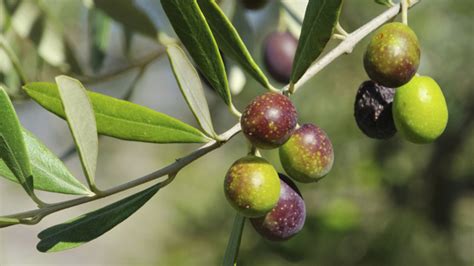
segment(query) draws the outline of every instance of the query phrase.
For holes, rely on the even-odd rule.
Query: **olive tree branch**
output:
[[[347,35],[343,41],[336,47],[321,58],[315,61],[298,82],[293,85],[291,93],[293,93],[300,88],[308,81],[337,58],[342,55],[351,53],[356,45],[364,38],[379,27],[399,14],[401,10],[401,4],[397,4],[390,8],[361,27],[353,32]],[[410,8],[422,1],[420,0],[411,0],[407,8]],[[283,93],[289,93],[290,86],[288,85],[283,88]]]
[[[208,153],[220,147],[241,131],[240,124],[239,122],[231,128],[219,136],[219,140],[212,140],[186,156],[178,159],[174,162],[154,172],[126,183],[117,186],[103,191],[100,195],[86,196],[62,202],[51,204],[43,208],[38,209],[14,214],[5,216],[5,218],[15,218],[20,220],[22,224],[38,224],[42,219],[50,214],[79,205],[94,201],[122,192],[146,183],[157,179],[164,176],[169,176],[169,179],[167,179],[161,183],[163,187],[169,184],[176,174],[183,168]]]

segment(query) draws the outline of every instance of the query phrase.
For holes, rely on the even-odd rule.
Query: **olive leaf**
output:
[[[334,28],[338,22],[343,0],[321,0],[319,1],[309,1],[306,10],[299,41],[293,64],[292,74],[290,80],[292,84],[296,83],[321,53],[333,34]]]
[[[246,71],[262,85],[267,88],[272,88],[268,80],[254,60],[243,42],[236,29],[228,19],[215,1],[203,0],[198,0],[199,5],[207,20],[217,42],[222,51],[227,55],[233,59]]]
[[[375,0],[376,3],[381,5],[385,5],[385,6],[389,7],[393,6],[393,1],[391,0]]]
[[[30,197],[37,201],[37,198],[34,193],[33,186],[32,171],[28,154],[22,133],[21,126],[12,104],[7,94],[1,86],[0,89],[0,157],[11,171]]]
[[[171,44],[166,47],[169,60],[180,89],[187,103],[201,127],[209,136],[215,137],[216,135],[213,126],[211,117],[201,81],[197,72],[183,50],[178,45]]]
[[[136,1],[132,0],[120,0],[116,1],[104,0],[94,0],[95,7],[101,10],[106,14],[116,21],[120,23],[130,30],[143,34],[154,39],[157,37],[158,31],[154,24],[144,10],[137,6]]]
[[[197,129],[187,124],[169,116],[140,105],[101,94],[92,92],[88,92],[91,101],[94,109],[97,125],[97,130],[101,134],[121,139],[146,142],[159,143],[202,143],[211,140]],[[61,102],[57,86],[52,83],[36,82],[26,84],[23,88],[31,98],[41,105],[46,109],[62,118],[66,118]]]
[[[225,71],[225,67],[216,42],[213,36],[210,28],[203,14],[195,0],[161,0],[162,6],[176,33],[198,67],[214,89],[216,90],[221,97],[229,106],[232,104],[230,90]]]
[[[92,212],[83,215],[65,223],[51,227],[37,234],[41,241],[37,244],[37,249],[42,252],[55,252],[64,250],[74,248],[91,241],[99,237],[113,228],[125,220],[133,214],[140,208],[153,196],[157,193],[160,188],[160,183],[149,188],[112,204]]]
[[[59,158],[58,158],[42,143],[30,132],[23,128],[23,136],[27,149],[32,167],[33,179],[33,184],[35,189],[59,193],[77,195],[90,195],[93,193],[88,189],[73,176]],[[0,160],[0,176],[15,182],[19,182],[13,173],[7,166],[3,160]]]
[[[245,217],[241,215],[237,212],[236,214],[233,225],[232,230],[227,246],[225,253],[224,258],[222,265],[225,266],[234,266],[236,263],[239,251],[242,235],[243,230],[245,222]]]
[[[98,153],[98,137],[95,116],[93,108],[85,89],[79,81],[66,76],[57,76],[56,80],[63,107],[69,127],[78,150],[82,165],[90,187],[95,189],[95,175]]]

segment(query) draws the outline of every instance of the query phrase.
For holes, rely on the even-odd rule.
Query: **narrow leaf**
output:
[[[34,199],[36,199],[33,189],[32,171],[25,143],[22,134],[20,123],[17,117],[13,106],[7,94],[4,89],[0,87],[0,157],[5,163],[28,194]]]
[[[179,46],[171,44],[167,46],[167,52],[172,69],[182,93],[185,99],[202,129],[210,136],[215,136],[216,134],[213,127],[208,105],[198,73],[193,66],[184,52]]]
[[[83,168],[89,184],[92,189],[96,186],[94,181],[98,154],[98,137],[95,116],[92,105],[89,99],[85,89],[79,81],[66,76],[57,76],[56,80],[69,127],[72,134],[79,153]]]
[[[225,70],[223,61],[209,26],[196,1],[197,0],[161,0],[162,6],[176,33],[205,77],[225,102],[226,104],[231,105],[231,96]]]
[[[100,9],[109,16],[116,21],[120,23],[134,32],[138,32],[147,36],[154,39],[157,37],[158,32],[154,24],[146,13],[146,12],[136,5],[136,1],[132,0],[120,0],[116,1],[104,0],[94,0],[95,7]]]
[[[215,1],[205,0],[197,0],[215,37],[220,49],[222,49],[224,53],[233,59],[246,71],[267,89],[271,87],[268,80],[254,60],[243,42],[236,29],[228,19]]]
[[[237,213],[236,214],[233,225],[232,230],[227,246],[225,253],[223,262],[222,266],[234,266],[236,263],[239,251],[242,235],[243,230],[245,222],[245,217]]]
[[[101,94],[92,92],[87,92],[93,105],[96,118],[98,132],[101,134],[121,139],[157,143],[202,143],[211,140],[197,129],[176,119],[143,106]],[[57,86],[51,83],[37,82],[27,84],[23,87],[29,96],[45,108],[64,119],[65,115],[61,103]]]
[[[391,7],[393,4],[392,0],[375,0],[375,1],[377,4],[384,5],[388,7]]]
[[[291,77],[291,83],[296,83],[322,52],[327,43],[330,39],[333,33],[334,28],[338,21],[342,4],[342,0],[321,0],[319,1],[309,1],[306,10],[303,23],[300,37],[293,65]]]
[[[29,155],[32,168],[34,189],[60,193],[76,195],[89,195],[93,192],[89,190],[73,176],[59,158],[58,158],[31,133],[24,129],[23,130],[23,136]],[[0,175],[14,182],[19,182],[7,166],[3,160],[0,160]]]
[[[128,197],[98,210],[94,211],[62,224],[56,225],[41,232],[38,236],[41,239],[36,248],[42,252],[55,252],[64,250],[74,248],[93,240],[99,237],[110,230],[133,214],[149,200],[152,196],[156,194],[160,187],[159,183],[143,191]]]
[[[0,217],[0,228],[2,228],[17,224],[21,223],[20,222],[20,220],[15,218]]]

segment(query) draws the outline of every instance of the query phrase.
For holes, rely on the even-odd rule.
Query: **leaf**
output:
[[[377,4],[384,5],[388,7],[391,7],[393,4],[392,0],[375,0],[375,1]]]
[[[197,0],[206,18],[219,46],[223,51],[226,54],[233,59],[246,71],[265,87],[270,88],[271,86],[259,66],[256,64],[235,28],[222,11],[219,6],[215,1],[205,0]]]
[[[157,143],[202,143],[210,140],[201,132],[195,128],[176,119],[143,106],[101,94],[92,92],[87,92],[93,105],[96,118],[98,132],[101,134],[121,139]],[[62,118],[66,117],[65,116],[59,96],[58,88],[54,83],[35,82],[29,83],[23,87],[29,96],[45,108]]]
[[[138,32],[154,39],[158,36],[158,31],[146,12],[136,5],[136,1],[132,0],[120,0],[116,1],[104,0],[94,0],[95,7],[100,9],[109,16],[116,21],[122,24],[133,31]]]
[[[236,214],[233,225],[232,230],[227,246],[225,253],[223,262],[222,266],[234,266],[237,260],[238,255],[242,236],[242,234],[245,222],[245,217],[241,215],[237,212]]]
[[[66,49],[62,33],[59,30],[53,23],[51,20],[46,20],[38,47],[38,52],[41,57],[47,62],[53,66],[59,67],[64,65],[66,60]]]
[[[290,80],[292,84],[296,83],[322,52],[327,43],[330,39],[333,33],[334,28],[338,21],[342,4],[342,0],[321,0],[319,1],[309,1],[306,10],[303,23],[300,37],[294,61]]]
[[[161,0],[162,6],[176,33],[203,74],[212,86],[219,94],[226,104],[231,105],[231,96],[225,70],[224,64],[216,43],[212,34],[209,26],[196,1],[197,0]]]
[[[22,134],[20,123],[17,117],[13,106],[7,94],[4,89],[0,87],[0,157],[11,171],[28,194],[34,199],[36,199],[33,189],[32,171],[25,143]]]
[[[20,223],[20,220],[15,218],[0,217],[0,228],[9,227],[7,226],[15,225]]]
[[[98,9],[90,9],[88,19],[89,36],[90,44],[89,43],[90,50],[90,62],[92,69],[96,72],[100,70],[103,64],[108,46],[109,42],[110,30],[110,19],[106,16]]]
[[[35,189],[53,192],[76,195],[91,195],[92,192],[76,179],[68,170],[61,160],[56,157],[52,152],[31,133],[24,129],[22,130],[23,137],[28,151],[33,173],[33,184]],[[18,182],[14,175],[6,165],[4,161],[0,160],[0,175],[14,182]]]
[[[211,117],[200,78],[199,77],[198,73],[193,66],[182,49],[176,45],[172,44],[167,46],[166,50],[169,58],[169,60],[180,89],[186,101],[202,129],[210,136],[216,136],[213,126]]]
[[[66,76],[56,76],[56,82],[58,86],[60,96],[66,116],[68,124],[78,150],[83,168],[89,184],[92,189],[96,186],[94,181],[98,154],[98,136],[94,111],[85,89],[79,81]]]
[[[81,216],[62,224],[51,227],[39,233],[38,236],[41,239],[36,248],[42,252],[55,252],[64,250],[74,248],[93,240],[99,237],[110,230],[133,214],[149,200],[153,196],[158,192],[160,183],[147,189],[100,209]]]

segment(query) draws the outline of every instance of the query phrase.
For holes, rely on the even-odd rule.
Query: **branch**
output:
[[[315,61],[312,65],[301,78],[294,86],[293,93],[302,86],[309,80],[323,69],[337,58],[342,55],[351,53],[356,45],[364,38],[376,29],[399,14],[401,10],[401,5],[399,4],[390,8],[383,13],[372,20],[355,31],[349,34],[339,45],[324,56],[320,59]],[[409,5],[409,9],[410,8],[419,3],[422,0],[411,0]],[[283,88],[284,93],[285,92],[289,91],[289,84]]]
[[[186,156],[178,159],[174,162],[165,167],[150,174],[104,191],[99,194],[89,197],[86,196],[66,201],[48,205],[49,206],[43,208],[5,216],[7,218],[15,218],[20,219],[22,224],[37,224],[45,217],[50,214],[69,208],[79,205],[97,200],[119,193],[165,176],[171,175],[171,176],[175,175],[183,168],[189,164],[226,143],[230,139],[241,131],[240,123],[238,123],[219,136],[219,141],[213,140],[207,143],[198,149]],[[164,186],[170,183],[165,181]]]

